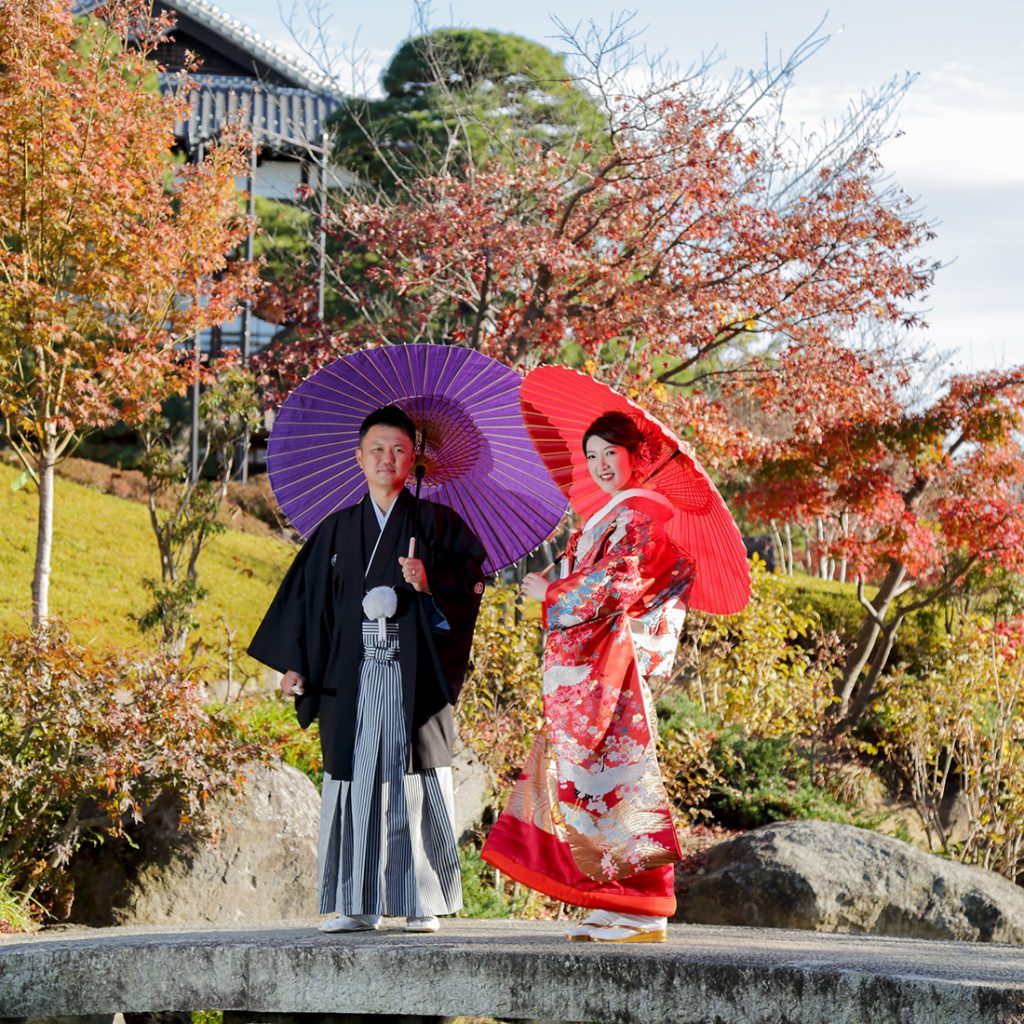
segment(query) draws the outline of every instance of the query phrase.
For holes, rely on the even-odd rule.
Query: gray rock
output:
[[[692,865],[677,872],[678,920],[691,923],[758,926],[1024,944],[1024,890],[996,873],[939,858],[895,839],[858,828],[816,821],[799,821],[768,825],[709,849],[698,868]]]
[[[89,1014],[91,1015],[72,1016],[7,1017],[3,1018],[4,1024],[116,1024],[116,1015],[108,1014]]]
[[[80,855],[71,868],[76,884],[71,919],[77,923],[95,925],[271,922],[316,914],[317,844],[320,798],[313,783],[297,769],[281,764],[269,767],[251,767],[242,793],[216,796],[212,810],[215,839],[199,841],[184,836],[178,829],[178,815],[174,800],[166,799],[131,837],[131,842],[110,842]]]
[[[452,772],[455,801],[455,835],[461,840],[468,838],[478,830],[493,805],[495,786],[490,773],[473,752],[460,739],[456,739],[453,750]]]
[[[972,831],[973,814],[966,793],[962,790],[956,790],[943,799],[940,808],[940,820],[949,843],[965,843]]]

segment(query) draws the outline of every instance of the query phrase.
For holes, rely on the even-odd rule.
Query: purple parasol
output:
[[[511,369],[473,350],[446,346],[399,344],[353,353],[319,369],[291,393],[281,407],[269,441],[268,468],[274,495],[294,528],[307,537],[330,512],[358,501],[368,491],[365,479],[355,460],[359,426],[367,414],[385,405],[396,404],[412,418],[422,436],[423,497],[453,507],[471,527],[487,551],[484,572],[493,572],[516,562],[550,535],[566,511],[566,500],[550,478],[526,431],[519,406],[520,377]]]

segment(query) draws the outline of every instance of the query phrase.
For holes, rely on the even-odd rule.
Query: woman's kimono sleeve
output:
[[[598,557],[583,568],[549,585],[544,603],[544,624],[546,629],[563,629],[626,611],[638,604],[648,604],[656,591],[660,596],[664,586],[665,557],[669,543],[664,533],[642,512],[628,510],[619,514],[613,529]]]

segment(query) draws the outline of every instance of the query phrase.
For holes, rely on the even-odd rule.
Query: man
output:
[[[454,913],[462,904],[450,765],[454,729],[452,713],[467,668],[474,626],[483,590],[483,549],[474,534],[453,509],[424,500],[418,503],[404,486],[415,461],[416,427],[404,411],[390,405],[370,414],[362,423],[355,457],[367,480],[368,494],[358,503],[328,515],[299,552],[248,649],[254,658],[282,672],[281,691],[296,698],[297,717],[303,729],[318,717],[324,764],[319,852],[320,912],[338,915],[320,925],[323,931],[376,930],[383,916],[406,916],[408,931],[437,931],[439,914]],[[379,622],[364,617],[364,595],[380,587],[393,588],[394,613]],[[414,557],[409,538],[417,538]]]

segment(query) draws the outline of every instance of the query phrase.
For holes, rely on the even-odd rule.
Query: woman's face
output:
[[[614,495],[630,486],[632,482],[632,468],[629,450],[614,444],[594,434],[587,441],[585,447],[587,465],[592,477],[599,487],[608,493]]]

